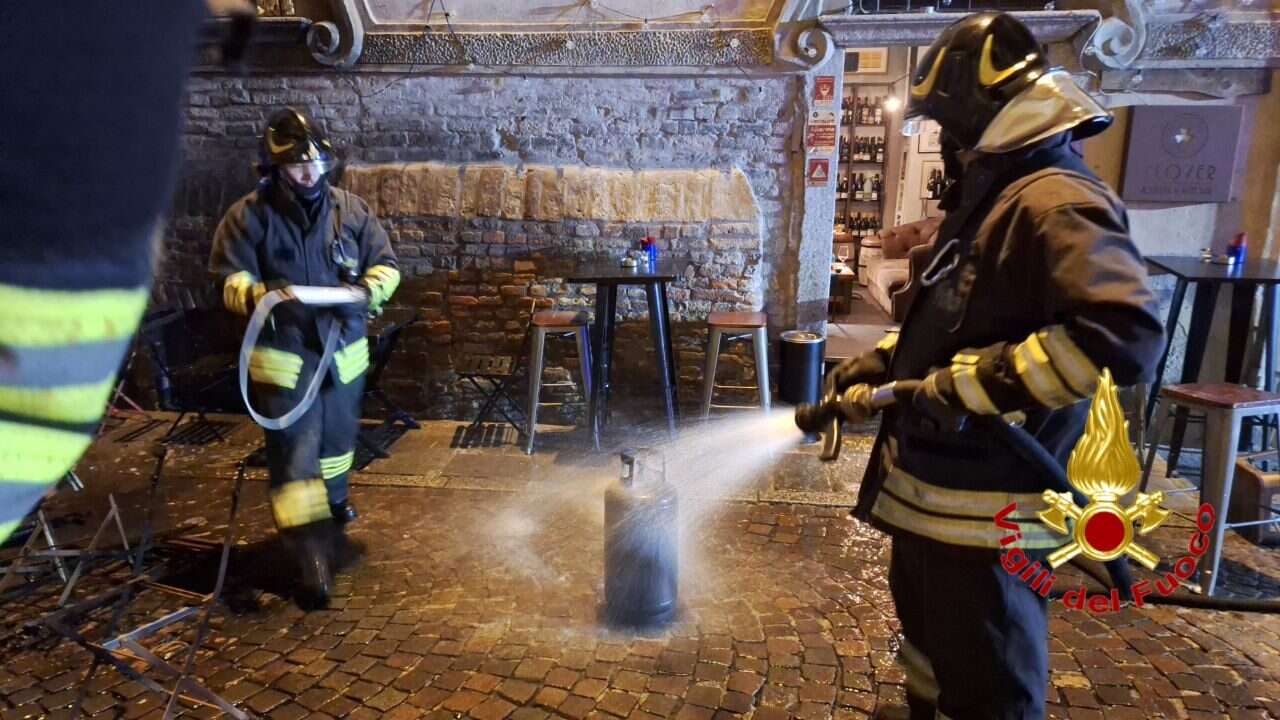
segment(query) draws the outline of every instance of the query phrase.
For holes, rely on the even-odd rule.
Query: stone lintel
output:
[[[931,44],[943,29],[967,13],[889,13],[883,14],[824,16],[820,24],[830,32],[837,46],[843,48],[891,46],[915,46]],[[1028,11],[1011,13],[1029,26],[1038,39],[1043,42],[1069,41],[1081,30],[1101,20],[1101,14],[1095,10],[1065,10],[1061,11]]]
[[[1280,67],[1280,17],[1268,12],[1248,12],[1228,11],[1191,14],[1163,14],[1150,17],[1147,22],[1145,44],[1133,66],[1139,68],[1180,68],[1205,69]]]
[[[1101,88],[1104,92],[1191,93],[1220,98],[1232,98],[1241,96],[1266,94],[1270,88],[1270,71],[1262,68],[1240,69],[1154,69],[1140,70],[1104,70],[1101,74]]]

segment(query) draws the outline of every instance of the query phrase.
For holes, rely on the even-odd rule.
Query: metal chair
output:
[[[733,409],[760,408],[769,409],[771,404],[767,352],[767,315],[763,312],[713,312],[708,315],[709,339],[703,388],[702,419],[708,418],[712,408]],[[752,342],[757,380],[756,385],[717,385],[715,381],[722,341],[748,340]],[[759,401],[757,405],[749,406],[714,404],[715,389],[748,390],[756,389]]]
[[[1175,407],[1200,412],[1207,418],[1200,488],[1200,503],[1211,503],[1217,518],[1209,539],[1209,546],[1205,556],[1208,562],[1200,565],[1199,580],[1203,593],[1212,595],[1216,585],[1225,533],[1227,528],[1280,522],[1280,517],[1270,520],[1231,523],[1227,520],[1242,422],[1246,418],[1280,413],[1280,394],[1227,383],[1194,383],[1164,386],[1160,390],[1153,419],[1160,418],[1148,426],[1155,432],[1148,440],[1148,450],[1139,492],[1146,492],[1160,437],[1167,431]]]
[[[542,380],[545,344],[548,336],[574,335],[576,339],[581,375],[581,383],[578,387],[584,402],[588,402],[591,395],[591,357],[588,313],[579,311],[541,311],[533,314],[530,323],[528,408],[526,414],[526,454],[532,454],[534,447],[538,406],[558,406],[564,403],[545,403],[541,401],[541,390],[547,387],[574,386],[573,382],[544,383]]]

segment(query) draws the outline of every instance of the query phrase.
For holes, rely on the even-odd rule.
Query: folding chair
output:
[[[455,370],[461,379],[470,383],[484,399],[476,418],[468,425],[464,433],[469,436],[480,430],[494,412],[498,413],[523,437],[525,433],[526,416],[519,403],[511,397],[510,390],[523,368],[523,361],[528,355],[532,326],[528,325],[525,331],[519,351],[516,355],[467,355],[455,360]]]
[[[407,412],[390,400],[379,385],[386,367],[399,342],[404,330],[419,321],[419,313],[415,311],[408,319],[389,325],[376,334],[369,335],[370,357],[370,370],[366,378],[364,396],[377,401],[386,413],[386,417],[378,427],[370,429],[362,429],[358,435],[358,442],[370,456],[369,460],[390,458],[390,446],[407,430],[420,428],[419,423]],[[356,462],[356,468],[363,467],[366,463]]]
[[[172,441],[198,445],[225,439],[217,424],[208,420],[206,412],[244,412],[237,385],[238,339],[242,334],[236,326],[237,320],[221,309],[176,309],[152,314],[144,323],[141,332],[152,362],[159,408],[179,413],[166,436]],[[175,432],[187,415],[197,414],[198,422],[189,428]]]

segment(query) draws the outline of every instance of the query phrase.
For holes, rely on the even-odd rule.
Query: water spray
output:
[[[674,619],[678,606],[679,534],[677,492],[666,480],[666,458],[660,451],[650,449],[638,451],[631,450],[621,453],[622,468],[618,481],[608,488],[605,495],[605,619],[610,625],[637,628],[654,628],[666,625]]]

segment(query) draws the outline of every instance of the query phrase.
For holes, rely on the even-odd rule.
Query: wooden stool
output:
[[[739,408],[760,407],[766,409],[770,408],[770,397],[767,352],[767,315],[763,312],[713,312],[708,315],[709,339],[705,369],[702,418],[707,419],[712,407],[723,408]],[[731,340],[750,339],[753,345],[757,381],[755,386],[738,386],[716,385],[715,378],[722,340]],[[741,390],[756,389],[760,404],[753,406],[721,405],[712,404],[714,392],[716,388]]]
[[[545,341],[548,336],[576,335],[582,385],[577,386],[584,402],[589,402],[591,395],[591,362],[588,313],[579,311],[539,311],[532,315],[530,328],[528,409],[526,415],[526,454],[532,454],[534,448],[537,408],[542,405],[557,406],[564,403],[543,403],[540,398],[542,389],[546,387],[575,386],[574,382],[542,383]]]
[[[1160,389],[1155,412],[1149,426],[1155,433],[1148,441],[1148,451],[1139,492],[1146,492],[1159,440],[1167,428],[1175,407],[1203,413],[1206,417],[1200,500],[1212,504],[1216,517],[1207,552],[1208,565],[1201,563],[1199,573],[1200,586],[1205,594],[1212,594],[1216,584],[1225,530],[1240,524],[1227,522],[1239,437],[1244,418],[1277,414],[1280,410],[1280,394],[1227,383],[1196,383],[1165,386]]]

